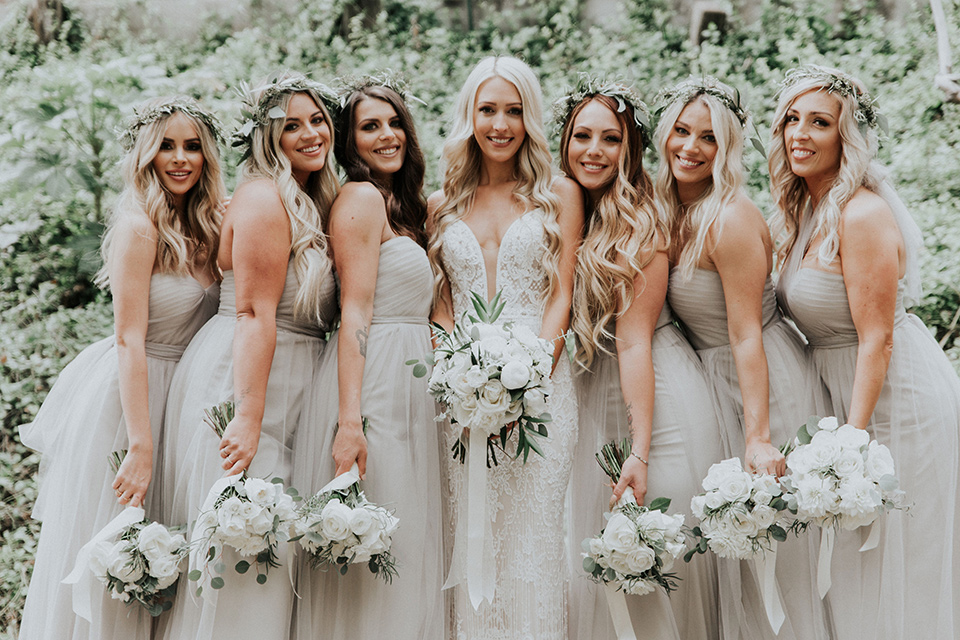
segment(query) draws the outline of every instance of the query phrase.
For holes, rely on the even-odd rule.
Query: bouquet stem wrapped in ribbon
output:
[[[818,569],[818,591],[821,598],[825,596],[831,585],[830,568],[836,530],[852,530],[873,524],[885,511],[901,507],[903,493],[900,489],[892,456],[888,448],[870,437],[869,433],[850,424],[840,425],[836,417],[812,418],[798,430],[797,439],[783,447],[789,473],[781,480],[786,490],[785,499],[798,516],[793,526],[799,532],[813,523],[823,528]],[[879,529],[873,526],[860,552],[875,548],[879,541]]]
[[[593,580],[604,586],[612,619],[619,640],[637,640],[623,594],[641,595],[649,593],[659,587],[668,593],[678,588],[676,575],[670,572],[675,561],[685,550],[684,515],[665,515],[671,501],[667,498],[656,498],[648,507],[637,505],[632,489],[628,486],[612,512],[605,515],[607,522],[600,535],[583,541],[583,567]],[[619,482],[622,466],[630,450],[629,440],[625,439],[620,443],[612,442],[604,445],[596,456],[601,467],[614,484]]]
[[[498,437],[501,448],[506,449],[508,441],[516,433],[516,446],[513,456],[526,462],[531,451],[542,455],[538,440],[548,436],[546,424],[552,419],[547,412],[546,400],[552,390],[550,377],[553,361],[550,343],[538,337],[527,327],[496,323],[505,305],[499,292],[489,303],[474,291],[472,298],[475,314],[466,313],[449,334],[440,326],[434,326],[437,343],[433,356],[434,369],[429,381],[429,391],[444,407],[444,415],[463,430],[454,450],[454,455],[467,463],[467,550],[466,587],[472,605],[477,609],[484,598],[492,602],[495,582],[492,578],[492,558],[485,552],[487,519],[487,452],[491,451],[496,465],[495,451],[491,445]],[[414,376],[426,376],[427,366],[416,361],[410,361],[414,366]],[[444,587],[451,587],[462,582],[451,573]]]
[[[92,575],[105,585],[112,597],[129,604],[138,603],[152,616],[158,616],[171,607],[181,569],[181,561],[187,556],[189,548],[182,534],[159,523],[150,521],[141,507],[127,507],[80,549],[74,570],[61,582],[72,585],[74,613],[88,621],[92,621],[92,586],[88,576]],[[111,453],[110,458],[111,467],[117,472],[126,452],[125,450]]]

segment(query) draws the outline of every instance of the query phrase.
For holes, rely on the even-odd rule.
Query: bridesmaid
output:
[[[711,397],[698,357],[672,322],[671,310],[664,304],[668,283],[667,230],[653,207],[653,184],[641,161],[649,138],[649,111],[631,87],[582,76],[575,92],[562,100],[561,169],[584,189],[586,217],[585,238],[578,251],[572,326],[577,336],[579,373],[577,383],[580,428],[571,481],[574,578],[571,587],[571,639],[616,638],[602,587],[586,580],[580,565],[579,543],[600,532],[610,493],[594,455],[607,442],[632,437],[632,449],[613,497],[617,500],[629,484],[638,502],[661,496],[672,498],[672,512],[685,512],[712,463],[720,459],[720,440]],[[637,637],[700,640],[719,637],[716,558],[699,554],[689,566],[680,560],[670,569],[680,577],[680,589],[668,596],[661,591],[627,598]]]
[[[747,114],[730,88],[711,78],[684,81],[661,94],[662,115],[656,131],[657,147],[662,159],[655,187],[657,206],[671,233],[669,304],[687,329],[687,335],[700,356],[713,389],[725,457],[742,456],[746,470],[783,475],[786,461],[775,447],[791,438],[811,414],[822,413],[825,402],[822,386],[805,353],[802,339],[779,315],[770,278],[773,253],[769,230],[760,212],[743,191],[743,143]],[[776,635],[765,614],[753,562],[719,561],[722,629],[726,640],[768,638],[813,640],[828,637],[822,604],[814,589],[815,539],[810,536],[779,545],[776,573],[787,619]]]
[[[859,553],[865,532],[841,532],[834,551],[833,584],[826,597],[840,639],[892,639],[906,638],[953,639],[960,637],[960,533],[960,500],[958,490],[958,432],[960,428],[960,383],[945,355],[919,319],[903,310],[920,299],[918,253],[923,243],[919,231],[877,160],[879,111],[860,81],[838,70],[810,65],[787,72],[775,114],[769,160],[773,195],[779,209],[774,220],[784,262],[778,288],[781,304],[809,339],[814,364],[832,397],[832,412],[842,421],[866,430],[890,448],[910,511],[894,511],[881,518],[881,541],[876,549]]]
[[[301,562],[294,639],[362,640],[381,637],[415,640],[440,640],[443,636],[441,514],[436,404],[427,392],[427,378],[414,378],[406,361],[423,358],[431,349],[428,318],[432,302],[432,274],[425,250],[426,203],[422,193],[425,165],[407,102],[404,84],[396,78],[367,76],[344,89],[334,152],[348,179],[334,203],[329,222],[331,247],[340,284],[341,322],[320,362],[309,408],[309,427],[301,430],[296,441],[295,484],[306,495],[311,495],[357,462],[364,491],[371,500],[392,509],[401,522],[391,547],[400,573],[389,585],[371,576],[364,565],[357,565],[342,576],[335,570],[312,570],[306,560]],[[364,434],[363,417],[370,425]]]
[[[215,262],[225,189],[221,177],[217,143],[220,135],[215,117],[189,97],[152,99],[139,107],[120,139],[125,151],[121,166],[124,186],[103,243],[104,265],[97,282],[112,289],[116,335],[89,346],[64,370],[32,423],[21,426],[22,442],[41,453],[40,492],[33,516],[44,521],[19,635],[25,640],[66,639],[149,639],[152,619],[145,611],[113,599],[96,584],[90,621],[73,614],[71,588],[59,582],[71,571],[79,549],[127,506],[144,506],[148,518],[160,519],[157,459],[160,452],[165,400],[177,361],[191,337],[215,311],[219,277]],[[109,453],[125,448],[128,452],[115,478],[108,465]]]
[[[192,523],[215,480],[247,470],[253,476],[291,480],[292,441],[301,422],[304,393],[311,387],[313,368],[336,310],[335,286],[322,227],[338,187],[330,161],[333,136],[330,117],[321,99],[326,88],[300,75],[287,74],[252,91],[246,100],[252,119],[237,133],[249,155],[243,169],[243,179],[225,213],[218,263],[224,274],[219,312],[203,327],[188,347],[173,383],[168,402],[164,508],[168,521]],[[264,585],[257,584],[251,572],[243,576],[233,571],[240,555],[229,549],[224,552],[226,586],[216,592],[218,600],[194,597],[195,583],[182,584],[169,617],[163,624],[163,638],[176,639],[288,638],[294,593],[284,570],[275,571]],[[204,409],[227,400],[236,401],[236,416],[228,425],[221,441],[203,421]]]

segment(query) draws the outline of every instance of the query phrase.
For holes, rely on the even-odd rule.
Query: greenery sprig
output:
[[[337,79],[338,85],[337,89],[339,109],[343,109],[351,94],[369,87],[385,87],[397,93],[406,103],[415,102],[425,106],[427,103],[411,93],[407,81],[403,75],[390,69],[384,69],[376,73],[357,76],[344,76]]]
[[[133,149],[140,131],[146,125],[177,112],[181,112],[203,123],[211,132],[218,144],[224,144],[224,139],[219,120],[213,113],[206,110],[195,100],[183,97],[177,97],[170,100],[148,108],[134,108],[134,115],[117,131],[118,139],[124,151],[128,152]]]
[[[857,108],[854,113],[854,117],[862,130],[868,127],[879,129],[885,134],[889,134],[889,126],[886,117],[881,113],[876,99],[871,97],[869,93],[858,87],[853,78],[839,71],[813,64],[808,64],[800,67],[789,69],[780,85],[778,95],[788,88],[806,80],[812,80],[822,83],[823,88],[828,92],[844,97],[854,97],[857,103]]]
[[[271,120],[286,118],[286,111],[277,104],[279,96],[289,93],[312,91],[320,97],[328,111],[335,112],[339,109],[339,99],[336,91],[322,83],[314,81],[300,74],[286,76],[277,76],[263,86],[252,88],[244,82],[239,90],[242,99],[241,114],[237,126],[231,137],[231,147],[243,147],[241,162],[248,158],[251,152],[252,134],[257,127],[264,126]],[[254,95],[260,92],[259,99],[255,100]]]
[[[634,124],[642,133],[642,137],[645,146],[650,142],[651,116],[649,108],[632,87],[618,79],[609,79],[601,77],[594,77],[581,71],[578,75],[577,84],[568,95],[563,96],[554,103],[553,114],[554,123],[558,134],[576,106],[589,97],[600,95],[608,97],[616,101],[618,105],[618,112],[623,112],[628,104],[632,107]]]

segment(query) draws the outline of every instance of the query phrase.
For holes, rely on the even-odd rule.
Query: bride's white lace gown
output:
[[[492,604],[484,601],[475,612],[462,585],[452,589],[450,620],[452,638],[467,640],[550,640],[567,638],[566,588],[569,581],[564,544],[564,503],[577,433],[577,407],[568,360],[564,355],[553,373],[554,390],[547,403],[553,421],[548,424],[549,439],[543,442],[544,458],[532,453],[525,464],[498,454],[499,466],[489,468],[487,500],[496,570],[496,591]],[[541,211],[533,209],[514,222],[502,238],[496,265],[496,284],[505,307],[498,322],[511,321],[540,332],[548,281],[543,261],[547,251]],[[459,220],[447,226],[442,238],[442,259],[451,285],[453,308],[456,320],[471,307],[470,292],[487,293],[486,267],[480,245],[467,224]],[[465,486],[466,466],[453,459],[451,452],[457,434],[445,424],[441,449],[446,486],[446,535],[448,554],[452,548],[459,521],[462,536],[466,517]],[[453,557],[454,572],[462,566],[463,558]]]

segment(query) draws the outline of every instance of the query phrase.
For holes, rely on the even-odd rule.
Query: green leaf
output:
[[[212,546],[208,548],[207,556],[207,560],[208,562],[213,561],[216,556],[216,547]]]
[[[671,503],[671,498],[661,497],[655,499],[650,503],[648,508],[652,511],[658,510],[665,513],[669,507]]]
[[[899,487],[899,482],[896,476],[891,474],[887,474],[882,476],[878,483],[882,491],[887,492],[896,491]]]
[[[693,556],[697,554],[699,551],[698,547],[694,547],[685,553],[683,557],[683,560],[688,563],[692,560]]]
[[[418,364],[420,362],[419,359],[413,359],[405,361],[405,365],[409,366]]]
[[[193,581],[197,581],[202,577],[202,572],[198,569],[193,569],[188,574],[188,580]]]
[[[413,374],[415,378],[422,378],[426,376],[427,372],[427,368],[425,364],[421,363],[417,363],[414,367]]]
[[[776,540],[780,542],[786,541],[787,537],[787,533],[783,528],[778,525],[774,524],[769,527],[769,531],[771,536]]]
[[[256,578],[256,582],[261,585],[265,584],[267,580],[267,575],[265,574],[258,574]]]
[[[582,566],[584,570],[588,573],[593,573],[597,565],[594,559],[589,556],[583,558]]]
[[[235,569],[237,573],[244,574],[248,571],[251,565],[248,561],[242,560],[235,565]]]
[[[212,579],[209,585],[214,589],[218,590],[222,588],[225,584],[225,583],[222,577],[217,576]]]

